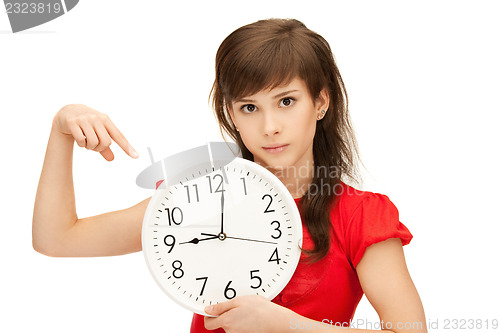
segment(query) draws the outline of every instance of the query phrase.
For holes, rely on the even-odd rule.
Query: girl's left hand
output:
[[[290,328],[290,320],[299,315],[286,308],[273,303],[262,296],[253,295],[247,296],[240,296],[228,301],[205,307],[205,313],[218,317],[205,317],[205,329],[212,330],[219,328],[223,328],[226,333],[267,332],[283,332]]]

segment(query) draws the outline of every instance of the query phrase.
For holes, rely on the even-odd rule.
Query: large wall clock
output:
[[[221,151],[221,143],[210,143],[211,147],[199,147],[165,159],[166,180],[156,190],[150,201],[143,220],[142,237],[142,246],[148,268],[161,289],[177,303],[198,314],[206,315],[203,310],[205,306],[228,300],[241,295],[257,294],[272,299],[284,288],[294,273],[300,257],[302,241],[302,229],[299,211],[293,198],[281,181],[267,169],[251,161]],[[206,149],[208,154],[202,153]]]

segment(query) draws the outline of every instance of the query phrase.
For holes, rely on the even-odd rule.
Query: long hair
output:
[[[244,144],[228,112],[227,106],[234,100],[285,84],[297,77],[304,81],[313,100],[318,99],[321,89],[327,88],[330,100],[329,106],[324,118],[318,121],[313,142],[314,168],[325,170],[325,172],[314,172],[312,182],[299,203],[299,209],[313,241],[314,248],[305,252],[313,262],[321,259],[329,252],[331,233],[330,210],[338,197],[335,190],[347,176],[358,184],[358,175],[357,162],[359,158],[358,149],[348,112],[348,100],[346,90],[329,45],[323,37],[307,28],[302,22],[294,19],[267,19],[243,26],[230,34],[221,44],[216,54],[215,79],[210,95],[215,114],[219,122],[221,133],[224,138],[224,130],[240,146],[243,158],[253,161],[253,155]]]

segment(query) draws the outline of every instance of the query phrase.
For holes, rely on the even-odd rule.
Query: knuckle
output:
[[[78,114],[80,115],[76,115],[70,118],[69,121],[70,121],[77,124],[86,124],[88,123],[88,119],[86,115],[82,114]]]
[[[109,147],[112,143],[111,139],[107,138],[102,140],[101,139],[100,146],[103,146],[105,149],[105,147]]]
[[[91,150],[96,148],[98,144],[96,141],[92,140],[89,141],[88,139],[87,144],[87,149],[91,149]]]
[[[104,140],[100,142],[99,143],[94,149],[99,152],[103,151],[111,145],[111,142],[107,140],[105,142]]]
[[[103,118],[103,122],[107,125],[105,126],[110,126],[110,127],[114,125],[110,117],[106,114],[104,114]]]
[[[99,116],[97,114],[93,113],[92,113],[87,116],[87,117],[90,122],[95,123],[98,119],[99,121]]]

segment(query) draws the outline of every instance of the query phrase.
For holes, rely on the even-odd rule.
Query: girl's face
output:
[[[289,84],[280,86],[270,90],[263,90],[253,95],[233,101],[229,109],[232,120],[238,129],[243,142],[254,157],[255,162],[274,171],[278,171],[289,167],[296,168],[299,172],[301,166],[308,166],[313,160],[313,140],[316,129],[316,123],[322,110],[327,110],[329,101],[326,89],[322,90],[318,99],[313,101],[303,80],[295,77]]]

